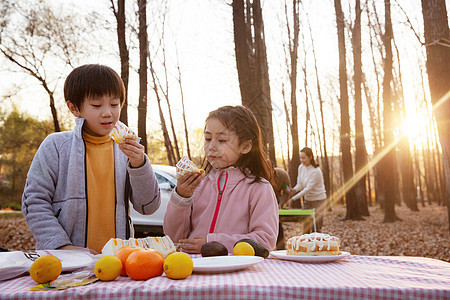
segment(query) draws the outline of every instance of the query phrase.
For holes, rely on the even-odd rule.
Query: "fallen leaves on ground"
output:
[[[35,249],[35,240],[33,236],[29,230],[24,217],[20,214],[5,214],[0,216],[0,247],[5,248],[11,250],[30,250]]]
[[[341,250],[357,255],[378,256],[414,256],[434,258],[450,262],[450,238],[447,207],[434,205],[419,207],[420,212],[414,212],[404,206],[396,206],[395,210],[397,215],[401,220],[393,223],[383,223],[384,213],[379,207],[369,207],[370,216],[361,221],[344,220],[346,213],[346,209],[342,207],[336,207],[325,216],[322,232],[339,237],[341,241]],[[302,235],[302,224],[289,222],[283,224],[286,239],[296,235]]]

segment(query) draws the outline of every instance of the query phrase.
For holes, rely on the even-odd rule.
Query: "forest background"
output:
[[[369,215],[368,207],[376,205],[383,209],[385,222],[396,222],[395,206],[404,203],[411,211],[432,203],[447,207],[450,215],[449,125],[450,111],[450,42],[447,12],[449,0],[417,1],[396,0],[272,1],[246,0],[220,1],[129,1],[121,0],[79,1],[33,0],[21,1],[3,0],[0,5],[0,102],[0,206],[19,208],[27,170],[37,148],[45,136],[52,132],[72,129],[73,119],[66,108],[62,94],[63,80],[74,67],[87,63],[108,64],[119,72],[127,87],[127,102],[122,111],[121,120],[137,131],[154,163],[174,165],[182,155],[189,155],[198,165],[202,162],[203,123],[209,111],[223,105],[245,105],[254,112],[263,131],[268,154],[273,164],[288,171],[292,182],[296,180],[300,148],[310,146],[320,162],[329,199],[329,208],[342,203],[346,208],[345,219],[360,220]]]

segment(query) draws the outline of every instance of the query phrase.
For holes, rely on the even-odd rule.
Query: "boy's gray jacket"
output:
[[[69,131],[50,134],[41,144],[30,166],[22,199],[22,211],[25,217],[29,228],[36,240],[36,249],[54,249],[66,245],[86,247],[87,217],[87,200],[85,162],[85,146],[82,134],[83,119],[79,118],[73,131]],[[115,185],[116,193],[115,222],[116,237],[124,239],[133,235],[133,229],[131,220],[129,216],[128,201],[130,199],[135,209],[142,214],[151,214],[159,208],[160,202],[160,192],[157,180],[147,156],[145,156],[146,163],[141,168],[131,168],[125,155],[114,142]]]

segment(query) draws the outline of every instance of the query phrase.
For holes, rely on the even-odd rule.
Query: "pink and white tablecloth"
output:
[[[243,271],[218,274],[205,274],[195,273],[185,280],[172,280],[163,276],[144,281],[134,281],[127,277],[121,277],[112,282],[98,282],[80,287],[57,291],[27,291],[35,284],[29,276],[24,276],[10,280],[0,282],[0,299],[163,299],[270,299],[450,299],[450,263],[428,258],[412,257],[383,257],[350,255],[336,262],[317,264],[300,263],[269,258]]]

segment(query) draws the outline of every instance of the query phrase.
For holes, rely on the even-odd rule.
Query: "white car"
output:
[[[163,220],[165,215],[172,191],[175,187],[177,182],[176,179],[176,167],[172,166],[162,165],[152,165],[152,166],[159,184],[161,195],[161,202],[160,206],[157,211],[150,215],[143,215],[139,213],[130,205],[131,213],[131,218],[133,222],[135,231],[137,234],[145,232],[155,234],[163,234]]]

